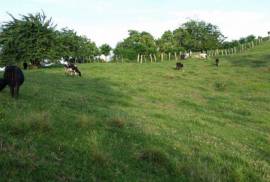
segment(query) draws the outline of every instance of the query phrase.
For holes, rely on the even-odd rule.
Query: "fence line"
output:
[[[242,44],[241,44],[238,46],[231,48],[226,49],[222,49],[210,50],[208,53],[208,54],[210,57],[221,56],[233,55],[234,54],[242,53],[250,49],[254,48],[259,45],[266,41],[269,41],[270,39],[270,37],[267,37],[263,38],[259,38],[250,42]]]
[[[270,41],[270,36],[268,37],[261,38],[263,37],[261,37],[250,42],[238,45],[238,46],[226,49],[217,49],[208,51],[208,55],[209,57],[224,56],[232,55],[236,54],[243,53],[248,50],[256,47],[257,46],[262,44],[263,42]],[[165,60],[172,61],[176,61],[181,60],[181,56],[183,52],[179,51],[181,52],[168,52],[170,53],[159,52],[156,54],[151,54],[147,55],[143,54],[138,54],[137,57],[137,63],[143,64],[144,63],[148,62],[152,63],[155,62],[155,63],[159,61],[159,62],[163,62]],[[125,62],[123,57],[121,55],[121,61],[119,61],[117,58],[113,61],[117,62],[120,62],[124,63]],[[197,53],[193,53],[193,55],[199,54]]]

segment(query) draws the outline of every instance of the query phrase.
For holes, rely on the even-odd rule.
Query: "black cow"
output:
[[[218,57],[215,61],[215,64],[218,68],[219,64],[219,61]]]
[[[179,70],[183,68],[184,66],[182,63],[178,62],[176,64],[176,70]]]
[[[17,98],[19,94],[19,89],[22,84],[23,84],[24,80],[24,75],[20,68],[19,68],[16,66],[8,66],[5,68],[4,77],[3,79],[0,79],[0,91],[2,90],[8,85],[10,89],[11,96]]]
[[[25,61],[23,64],[24,71],[25,70],[27,70],[28,69],[28,65]]]

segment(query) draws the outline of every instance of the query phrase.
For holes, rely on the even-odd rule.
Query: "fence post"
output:
[[[139,63],[140,59],[140,54],[138,54],[137,59],[137,63]]]
[[[146,64],[147,60],[145,54],[143,57]]]
[[[154,58],[155,62],[157,62],[157,58],[155,54],[154,53]]]
[[[153,62],[153,58],[151,53],[150,56],[151,64]]]

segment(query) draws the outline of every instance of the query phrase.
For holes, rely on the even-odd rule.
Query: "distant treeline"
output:
[[[43,12],[41,13],[22,15],[19,19],[10,14],[11,21],[3,23],[0,28],[0,64],[13,64],[25,62],[30,62],[33,64],[39,64],[40,61],[47,59],[53,61],[63,58],[67,60],[72,60],[76,62],[89,62],[96,61],[99,55],[103,55],[108,56],[112,49],[107,43],[97,48],[96,43],[92,41],[85,36],[80,36],[73,30],[66,28],[57,31],[56,26],[52,23],[52,19],[47,17]],[[139,32],[135,30],[129,30],[129,36],[117,44],[114,50],[114,60],[119,60],[134,61],[148,58],[152,61],[156,61],[158,57],[163,60],[165,55],[167,59],[171,59],[171,55],[177,57],[181,52],[196,51],[211,51],[212,55],[214,50],[229,50],[254,41],[256,37],[252,35],[236,41],[227,42],[217,26],[201,21],[190,20],[182,25],[174,31],[166,31],[160,38],[156,39],[148,32]]]

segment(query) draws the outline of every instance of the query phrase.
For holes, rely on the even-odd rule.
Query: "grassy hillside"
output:
[[[243,54],[231,57],[221,58],[221,66],[217,69],[210,58],[207,62],[196,60],[187,60],[183,71],[174,70],[175,61],[156,64],[93,64],[79,65],[84,77],[80,78],[65,77],[63,68],[57,68],[25,71],[26,81],[22,88],[20,97],[17,101],[10,98],[8,88],[0,93],[0,181],[270,181],[270,48],[270,44],[265,43],[255,49]]]

